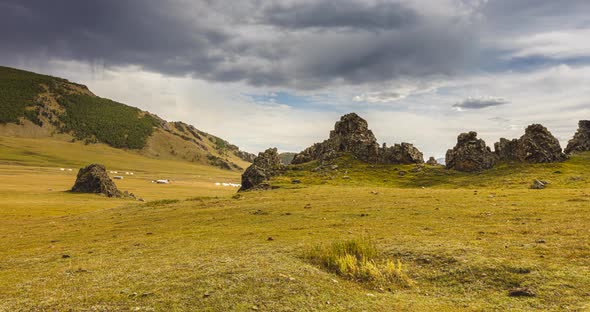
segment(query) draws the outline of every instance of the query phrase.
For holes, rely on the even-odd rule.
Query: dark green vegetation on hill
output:
[[[60,79],[48,76],[42,75],[0,66],[0,123],[18,122],[21,117],[33,118],[29,112],[33,110],[37,103],[37,95],[43,91],[42,84],[49,86],[54,86],[56,81],[60,81]]]
[[[102,142],[117,148],[124,148],[139,149],[145,146],[147,138],[153,133],[153,129],[158,123],[152,116],[145,114],[142,117],[139,109],[132,107],[106,99],[87,95],[73,94],[68,94],[59,98],[58,101],[67,111],[60,116],[60,119],[64,125],[61,129],[66,132],[72,131],[77,139],[89,139],[94,137],[97,141]]]

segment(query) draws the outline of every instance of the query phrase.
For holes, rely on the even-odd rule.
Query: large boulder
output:
[[[122,197],[123,193],[118,190],[115,184],[108,175],[105,166],[98,164],[93,164],[80,169],[77,175],[77,178],[74,185],[71,190],[72,192],[83,193],[90,193],[103,194],[108,197]]]
[[[389,164],[423,164],[424,162],[423,153],[419,151],[416,147],[409,143],[402,143],[400,144],[396,144],[391,147],[386,147],[384,143],[382,150],[380,148],[380,163]]]
[[[332,159],[341,156],[345,153],[349,153],[363,161],[370,162],[375,162],[378,160],[379,146],[371,130],[368,129],[368,123],[354,112],[343,116],[335,125],[334,129],[330,133],[330,138],[321,143],[317,143],[298,154],[293,159],[292,164],[298,164],[308,162],[314,160],[323,160]]]
[[[494,146],[495,152],[498,157],[500,161],[515,161],[519,160],[517,151],[518,149],[518,139],[509,140],[501,137],[500,141],[495,143]]]
[[[265,151],[260,153],[254,160],[253,164],[245,170],[242,176],[242,185],[239,191],[243,191],[255,189],[269,189],[270,185],[266,182],[272,177],[281,173],[284,168],[282,164],[276,148],[270,148]]]
[[[543,126],[539,124],[534,124],[527,127],[523,136],[518,141],[517,156],[520,161],[532,163],[547,163],[561,161],[568,159],[562,151],[559,141]]]
[[[573,138],[569,141],[565,151],[566,154],[573,154],[571,153],[590,151],[590,120],[579,120],[579,126],[577,131]]]
[[[463,133],[458,136],[458,143],[454,148],[447,151],[445,163],[448,169],[454,169],[460,171],[471,172],[489,169],[493,167],[497,159],[495,155],[486,144],[484,140],[477,138],[477,133],[472,131],[468,133]]]

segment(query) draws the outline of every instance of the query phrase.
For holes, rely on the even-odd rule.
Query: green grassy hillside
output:
[[[529,187],[535,179],[543,180],[550,183],[548,187],[555,188],[578,188],[586,185],[590,180],[590,152],[573,155],[568,161],[556,163],[534,164],[521,163],[517,162],[500,164],[491,169],[474,173],[468,173],[445,169],[443,166],[389,165],[376,165],[364,163],[349,157],[340,158],[320,166],[318,162],[312,162],[300,165],[291,165],[284,175],[273,178],[270,183],[276,187],[291,188],[302,188],[315,185],[328,185],[365,186],[369,185],[385,187],[414,188],[490,188],[521,189]],[[292,180],[301,180],[301,184],[293,184]]]
[[[55,137],[65,133],[69,137],[59,136],[63,139],[82,141],[86,144],[102,143],[118,148],[140,150],[146,155],[155,158],[176,159],[210,165],[230,170],[241,170],[252,161],[253,155],[240,151],[238,147],[222,139],[199,130],[181,122],[169,123],[149,113],[133,107],[94,95],[84,86],[66,80],[5,67],[0,67],[0,136],[38,137],[41,133],[49,137]]]

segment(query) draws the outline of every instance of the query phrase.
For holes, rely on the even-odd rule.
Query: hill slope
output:
[[[94,95],[86,86],[70,82],[64,79],[33,73],[6,67],[0,67],[0,136],[27,137],[53,137],[61,140],[82,141],[86,144],[103,143],[115,148],[137,150],[142,154],[153,158],[176,159],[211,165],[230,170],[240,170],[253,160],[254,155],[239,150],[239,148],[220,138],[199,130],[192,126],[181,122],[168,122],[151,113],[120,103]]]

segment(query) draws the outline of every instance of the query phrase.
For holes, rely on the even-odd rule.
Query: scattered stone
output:
[[[529,187],[532,189],[545,189],[547,183],[543,181],[539,180],[534,180],[532,185]]]
[[[267,190],[272,188],[267,182],[272,177],[279,174],[284,170],[284,166],[281,162],[276,148],[271,148],[259,154],[252,165],[248,167],[242,176],[242,181],[240,191],[244,191],[256,189]]]
[[[438,166],[439,164],[437,160],[433,157],[431,156],[426,163],[427,165],[434,166]]]
[[[114,182],[110,179],[104,166],[99,164],[92,164],[79,170],[75,183],[71,190],[72,192],[83,193],[89,193],[102,194],[108,197],[122,197],[123,194],[118,190]]]
[[[422,167],[418,166],[415,167],[410,170],[410,172],[415,173],[421,172],[422,171]]]
[[[359,217],[365,217],[369,216],[369,214],[363,213],[359,215],[361,216]]]
[[[458,136],[458,143],[454,148],[447,151],[445,163],[447,169],[452,169],[467,172],[474,172],[492,168],[497,160],[495,155],[486,144],[484,140],[477,138],[477,133],[472,131],[468,133],[463,133]]]
[[[573,138],[569,141],[565,151],[566,154],[572,154],[578,152],[590,151],[590,120],[580,120],[578,125],[578,129]]]
[[[520,288],[515,288],[510,290],[509,292],[509,296],[514,297],[535,297],[536,295],[530,288],[526,287],[518,287]]]

